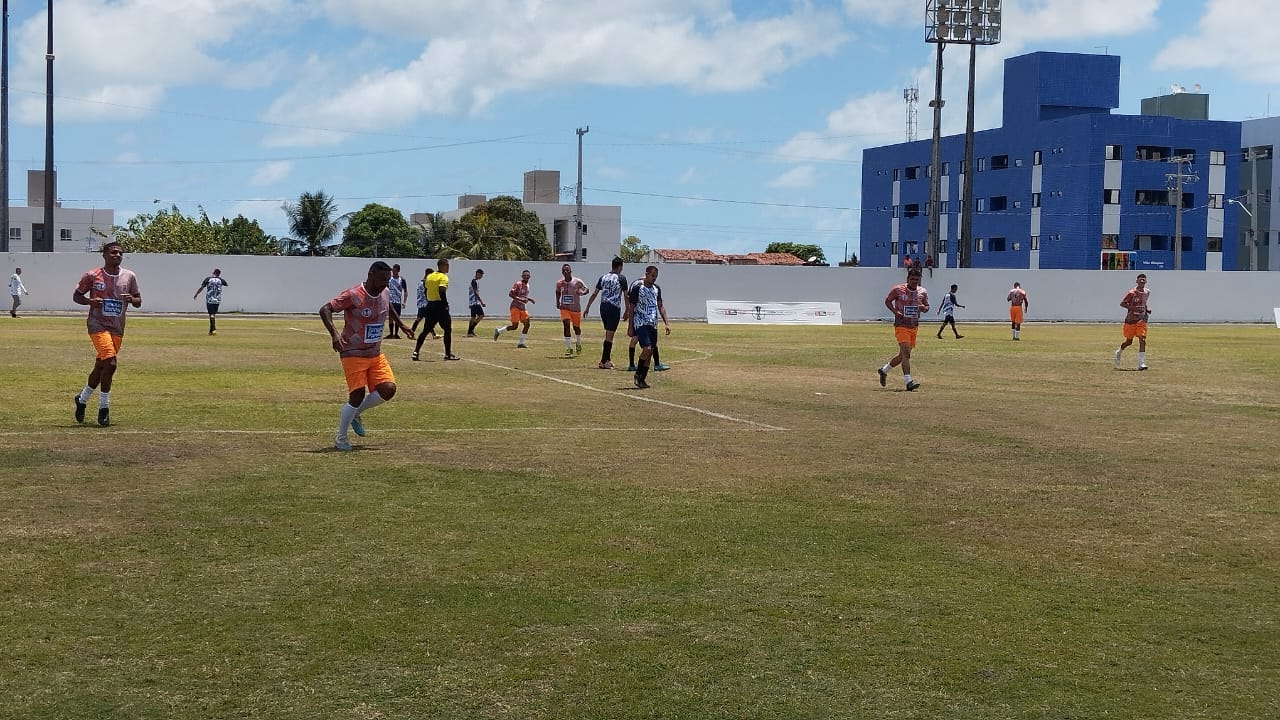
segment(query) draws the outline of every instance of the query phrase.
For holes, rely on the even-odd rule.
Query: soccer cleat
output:
[[[1138,366],[1138,370],[1140,371],[1144,371],[1148,369],[1148,367],[1145,363]]]
[[[77,423],[83,423],[87,406],[86,403],[81,402],[79,396],[76,395],[72,397],[75,404],[75,419]]]
[[[350,451],[353,449],[347,438],[336,438],[333,446],[334,449],[345,452]]]
[[[605,361],[607,362],[602,362],[597,365],[598,369],[606,370],[610,370],[614,368],[614,364],[610,361]]]
[[[935,335],[937,339],[941,339],[941,334],[939,333]]]
[[[885,387],[887,383],[887,374],[885,370],[881,368],[878,368],[877,371],[879,375],[879,381],[881,386]]]
[[[211,336],[217,335],[216,334],[216,330],[210,330],[208,334]]]
[[[415,350],[411,355],[411,360],[414,361],[418,361],[420,360],[419,353]]]
[[[955,339],[963,339],[964,336],[962,335],[957,334],[955,337],[957,338]]]
[[[351,428],[357,436],[363,437],[367,435],[364,427],[360,421],[358,415],[351,420]]]
[[[575,355],[580,355],[582,351],[582,346],[581,342],[577,342],[575,345]]]
[[[500,330],[497,328],[495,328],[493,334],[493,340],[496,341],[498,340],[500,334]]]
[[[629,372],[636,372],[637,368],[635,364],[629,364],[627,368],[628,373]]]
[[[564,355],[566,357],[574,357],[577,355],[572,348],[566,348]]]
[[[465,335],[465,337],[471,338],[478,337],[474,332],[470,332]]]
[[[526,344],[522,343],[518,343],[516,347],[519,349],[525,349],[529,347]]]
[[[651,386],[637,374],[633,376],[633,381],[636,388],[641,389],[647,389]]]
[[[906,384],[906,390],[910,392],[910,391],[914,391],[922,385],[918,382],[912,381]]]
[[[447,354],[442,357],[446,361],[457,361],[461,358],[452,354]]]
[[[1118,369],[1121,365],[1121,350],[1117,349],[1113,354],[1114,362],[1114,366]]]
[[[669,365],[661,363],[657,363],[654,367],[654,371],[665,371],[670,369]]]
[[[97,419],[97,424],[100,426],[105,427],[110,425],[109,414],[109,407],[101,407],[98,412]]]

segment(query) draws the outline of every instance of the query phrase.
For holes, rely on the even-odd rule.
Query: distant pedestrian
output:
[[[22,270],[20,267],[15,269],[14,273],[9,280],[9,290],[12,300],[11,313],[11,317],[18,318],[17,310],[21,303],[20,295],[24,294],[29,295],[21,278]]]
[[[392,270],[387,287],[390,303],[398,318],[403,314],[403,305],[407,295],[407,282],[400,274],[402,267],[398,264],[392,264]],[[390,329],[389,338],[396,339],[400,338],[397,328],[393,325]]]
[[[948,293],[944,295],[938,311],[943,317],[942,325],[938,329],[936,337],[940,340],[942,332],[949,324],[956,339],[961,339],[965,336],[959,334],[955,324],[953,315],[955,307],[964,308],[965,306],[958,303],[957,295],[958,285],[952,284]]]
[[[480,295],[479,290],[478,283],[484,274],[484,269],[476,269],[473,279],[470,281],[468,289],[468,303],[470,314],[470,320],[466,337],[478,337],[474,331],[477,326],[485,317],[484,310],[485,304]]]
[[[1012,288],[1007,295],[1007,300],[1010,304],[1010,316],[1012,332],[1012,340],[1016,341],[1020,340],[1020,328],[1024,318],[1024,313],[1029,310],[1029,300],[1026,292],[1021,288],[1020,283],[1014,282]]]
[[[526,304],[536,302],[529,294],[529,281],[531,277],[530,270],[523,270],[520,279],[513,284],[509,292],[511,300],[510,309],[510,325],[495,328],[492,340],[497,341],[501,333],[514,330],[522,326],[521,332],[518,337],[517,348],[527,348],[526,341],[530,326],[530,318]]]
[[[229,286],[228,282],[220,276],[220,269],[216,268],[212,271],[212,275],[205,278],[200,286],[193,295],[194,300],[203,289],[205,296],[206,309],[209,317],[209,335],[216,335],[216,317],[221,301],[222,289]]]

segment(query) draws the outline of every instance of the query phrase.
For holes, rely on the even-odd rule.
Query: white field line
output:
[[[785,428],[731,416],[695,407],[656,399],[641,395],[600,388],[536,372],[511,367],[472,358],[463,358],[465,360],[490,367],[523,374],[533,377],[567,385],[581,389],[642,402],[647,402],[696,413],[732,422],[749,425],[772,431],[785,431]],[[706,352],[684,347],[671,346],[676,348],[702,354],[704,359],[709,359],[712,355]],[[290,327],[295,331],[326,335],[329,333]]]
[[[421,428],[393,428],[371,427],[372,432],[395,434],[446,434],[532,432],[603,432],[607,433],[626,432],[693,432],[704,431],[723,432],[723,430],[709,427],[614,427],[596,426],[580,427],[512,426],[491,427]],[[0,432],[0,437],[23,437],[37,435],[77,434],[81,437],[90,437],[84,434],[98,432],[113,435],[166,436],[180,436],[193,434],[210,435],[296,436],[301,435],[332,434],[332,429],[294,430],[197,429],[189,430],[125,430],[117,427],[100,429],[87,423],[85,428],[52,429],[34,432],[26,431]]]

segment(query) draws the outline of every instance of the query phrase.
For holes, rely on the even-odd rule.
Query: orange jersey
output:
[[[385,289],[377,295],[372,295],[364,288],[364,284],[360,283],[342,292],[328,304],[335,311],[344,311],[344,322],[341,337],[344,341],[344,348],[340,353],[340,357],[377,357],[380,353],[380,345],[389,312],[389,294]]]
[[[77,293],[87,293],[89,298],[100,298],[103,302],[98,306],[90,306],[87,321],[87,327],[90,334],[103,332],[124,336],[125,318],[129,304],[119,299],[120,294],[140,295],[136,277],[132,271],[120,268],[117,275],[111,275],[100,267],[84,273],[78,283],[76,289]]]
[[[927,312],[929,307],[927,291],[923,286],[917,286],[913,291],[904,283],[895,286],[891,289],[886,297],[886,303],[892,306],[895,310],[895,327],[901,327],[914,328],[918,326],[920,313]]]
[[[1136,286],[1127,292],[1120,303],[1127,311],[1124,323],[1129,324],[1143,322],[1147,319],[1147,308],[1151,290],[1144,288],[1140,291]]]
[[[1010,302],[1011,306],[1017,307],[1021,307],[1026,303],[1027,295],[1025,291],[1020,288],[1014,288],[1008,293],[1007,300]]]

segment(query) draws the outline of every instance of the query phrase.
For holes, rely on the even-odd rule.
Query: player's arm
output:
[[[80,284],[74,289],[72,298],[74,303],[80,305],[96,307],[100,306],[102,302],[100,298],[90,297],[88,293],[91,286],[89,282],[82,280]]]
[[[208,279],[206,278],[202,283],[195,293],[193,293],[193,300],[198,296],[200,292],[206,288],[208,284]]]
[[[344,342],[337,330],[333,322],[332,316],[335,309],[331,303],[327,303],[320,308],[319,313],[322,322],[331,336],[332,346],[334,350],[340,352],[343,348]]]
[[[473,279],[472,284],[472,289],[474,293],[476,299],[479,304],[484,308],[485,304],[479,292],[478,287],[478,283],[477,285]]]
[[[884,302],[885,306],[896,320],[899,314],[895,301],[894,293],[891,292],[886,298]]]
[[[600,289],[598,284],[594,291],[590,293],[590,296],[583,311],[583,317],[587,316],[593,303],[594,303],[599,293]]]
[[[665,329],[665,333],[663,334],[670,335],[671,329],[665,310],[665,307],[662,302],[660,294],[659,293],[658,310],[659,314],[663,322]]]

